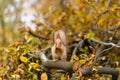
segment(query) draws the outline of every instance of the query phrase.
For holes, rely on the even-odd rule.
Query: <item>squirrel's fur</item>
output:
[[[57,60],[62,59],[60,60],[66,61],[67,57],[67,53],[66,44],[66,37],[65,32],[61,30],[58,30],[54,32],[53,35],[53,42],[54,44],[52,48],[51,47],[52,56],[53,60]]]

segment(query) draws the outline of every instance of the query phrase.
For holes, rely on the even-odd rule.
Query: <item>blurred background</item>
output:
[[[52,30],[56,28],[54,27],[65,26],[70,29],[67,30],[74,31],[79,31],[87,28],[91,28],[96,26],[96,21],[98,26],[98,27],[107,28],[113,27],[115,24],[119,24],[120,10],[120,0],[78,0],[75,1],[73,0],[33,0],[0,0],[0,46],[4,46],[9,43],[18,38],[21,36],[18,30],[18,28],[23,27],[29,27],[33,30],[35,31],[36,29],[39,30],[47,29]]]
[[[40,20],[37,22],[42,22],[43,24],[44,20],[43,15],[41,11],[41,7],[42,7],[41,3],[43,2],[44,4],[44,0],[43,1],[39,0],[0,0],[0,46],[4,46],[9,43],[16,39],[16,38],[20,37],[18,30],[19,27],[23,27],[24,26],[32,28],[34,30],[35,30],[37,25],[32,21],[35,21],[36,19]]]
[[[45,18],[44,14],[47,14],[53,11],[54,9],[55,11],[55,8],[59,7],[60,0],[50,0],[52,1],[46,0],[0,0],[0,46],[5,46],[7,44],[20,37],[20,35],[18,29],[19,28],[25,26],[25,27],[29,27],[33,30],[36,30],[36,27],[40,26],[38,25],[41,24],[45,24],[46,22],[45,23]],[[42,29],[41,25],[40,28]],[[48,24],[47,27],[49,26]],[[50,16],[49,14],[48,16]]]

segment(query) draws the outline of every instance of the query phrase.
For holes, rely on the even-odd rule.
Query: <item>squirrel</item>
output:
[[[55,61],[59,60],[66,61],[67,57],[67,53],[66,44],[66,36],[64,31],[62,30],[55,30],[57,31],[53,32],[53,42],[54,44],[51,49],[52,55],[53,60]]]

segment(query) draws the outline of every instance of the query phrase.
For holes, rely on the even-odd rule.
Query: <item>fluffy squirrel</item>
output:
[[[53,60],[55,61],[59,60],[66,61],[67,57],[67,53],[66,44],[66,36],[64,31],[62,30],[56,30],[53,34],[53,42],[54,44],[51,49],[52,55]]]

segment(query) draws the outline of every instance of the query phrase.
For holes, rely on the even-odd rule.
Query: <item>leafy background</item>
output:
[[[61,28],[66,31],[67,37],[67,41],[78,41],[81,39],[75,35],[74,34],[78,33],[79,35],[78,36],[83,36],[88,39],[95,38],[101,41],[102,41],[106,34],[110,39],[112,37],[111,33],[115,32],[114,31],[109,29],[113,29],[117,26],[120,25],[120,0],[0,0],[0,52],[0,80],[4,79],[5,80],[11,79],[20,80],[26,80],[24,79],[31,80],[37,80],[38,77],[40,77],[43,71],[42,71],[40,63],[40,60],[35,59],[31,59],[31,54],[33,54],[38,51],[42,50],[47,46],[52,44],[52,40],[51,35],[53,31],[57,29],[61,29]],[[107,65],[108,67],[112,67],[118,69],[120,72],[120,53],[119,48],[113,48],[112,50],[108,51],[107,50],[107,55],[106,55],[101,58],[105,59],[109,57],[111,63],[114,63],[114,65]],[[87,47],[80,48],[80,49],[79,58],[78,55],[73,56],[75,60],[79,60],[81,64],[90,66],[94,57],[91,57],[90,53]],[[29,29],[30,28],[36,34],[51,38],[48,40],[40,39],[30,34]],[[120,29],[117,29],[116,34],[114,38],[115,42],[120,40]],[[109,76],[106,77],[106,75],[102,76],[95,74],[96,75],[92,75],[97,79],[101,79],[102,80],[103,78],[109,79]],[[87,79],[92,79],[92,77],[87,77]],[[73,54],[68,51],[69,55]],[[65,77],[61,76],[61,80]],[[100,64],[98,67],[102,67]],[[87,61],[89,61],[88,65]],[[104,33],[102,32],[107,31]],[[83,79],[85,79],[84,76]]]

